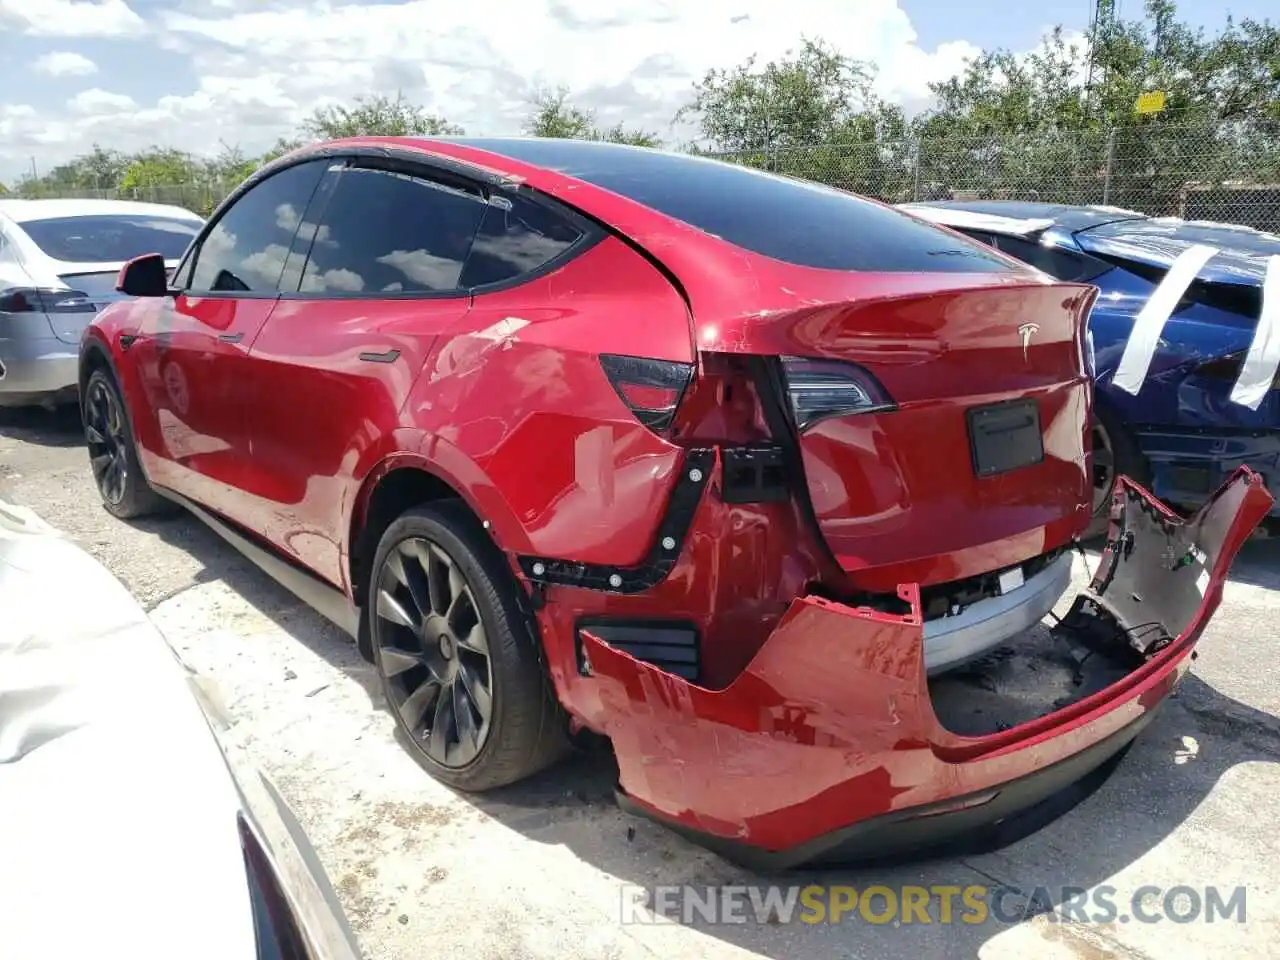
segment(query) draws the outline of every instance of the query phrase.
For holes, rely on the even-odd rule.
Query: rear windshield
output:
[[[796,265],[837,270],[953,272],[1009,272],[1017,269],[978,243],[953,236],[896,211],[831,188],[695,156],[587,141],[467,139],[456,141],[558,171],[619,194],[747,250]]]
[[[148,253],[160,253],[167,259],[179,259],[203,224],[198,220],[139,215],[93,215],[44,219],[21,222],[20,227],[46,255],[57,260],[73,262],[122,262]]]

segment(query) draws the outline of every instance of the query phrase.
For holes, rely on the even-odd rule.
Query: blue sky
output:
[[[900,5],[910,18],[917,31],[922,45],[929,46],[959,37],[969,39],[981,46],[1000,46],[1019,50],[1033,46],[1046,24],[1061,24],[1070,29],[1084,32],[1091,20],[1094,4],[1088,0],[1043,0],[1037,2],[995,2],[988,0],[957,2],[951,0],[901,0]],[[1177,5],[1181,20],[1213,30],[1219,28],[1229,13],[1236,18],[1275,19],[1280,15],[1280,3],[1275,0],[1232,0],[1224,4],[1210,0],[1185,0]],[[1119,14],[1127,19],[1138,16],[1142,8],[1141,0],[1119,0]]]
[[[824,38],[851,55],[879,64],[879,93],[917,109],[929,103],[928,83],[950,77],[984,46],[1028,50],[1055,22],[1078,34],[1086,28],[1092,11],[1088,0],[1047,0],[1037,3],[976,0],[644,0],[485,0],[463,5],[434,0],[0,0],[0,181],[13,179],[32,165],[43,170],[98,143],[130,151],[156,142],[200,153],[216,153],[223,143],[258,152],[292,130],[317,105],[397,90],[476,133],[519,133],[536,90],[563,85],[606,124],[625,120],[676,141],[688,132],[670,127],[670,119],[705,70],[734,65],[753,53],[765,60],[782,55],[805,35]],[[1179,10],[1185,20],[1218,27],[1224,8],[1207,0],[1187,0]],[[1280,13],[1276,0],[1230,0],[1227,9],[1241,17]],[[1122,0],[1121,14],[1138,14],[1140,0]]]

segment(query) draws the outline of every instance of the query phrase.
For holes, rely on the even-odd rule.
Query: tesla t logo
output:
[[[1024,323],[1018,327],[1018,332],[1021,338],[1022,349],[1024,358],[1024,362],[1028,362],[1028,353],[1030,344],[1032,337],[1039,329],[1038,325],[1034,323]]]

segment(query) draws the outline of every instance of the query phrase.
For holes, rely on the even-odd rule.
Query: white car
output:
[[[78,378],[78,346],[83,329],[103,305],[120,297],[114,286],[121,266],[141,254],[160,253],[173,268],[203,224],[201,217],[181,207],[138,202],[73,199],[41,200],[0,200],[0,406],[54,405],[75,400]]]
[[[127,589],[86,552],[26,510],[0,501],[0,886],[0,958],[46,960],[119,954],[138,960],[357,960],[362,954],[314,849],[283,798],[228,734],[227,721],[198,679],[180,661]],[[72,603],[62,591],[73,583]]]

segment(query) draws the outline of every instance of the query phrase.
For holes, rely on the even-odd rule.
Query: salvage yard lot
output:
[[[612,802],[613,771],[606,753],[575,758],[526,784],[480,798],[460,796],[427,777],[397,744],[370,671],[349,642],[187,515],[130,525],[114,520],[98,504],[74,413],[0,412],[0,499],[26,506],[81,543],[130,588],[188,663],[207,679],[239,742],[277,780],[314,841],[369,957],[400,960],[442,951],[476,960],[534,958],[821,958],[1010,957],[1143,958],[1223,954],[1239,958],[1274,956],[1280,933],[1280,669],[1280,542],[1248,545],[1192,673],[1105,786],[1082,805],[1032,838],[997,853],[921,865],[773,877],[753,876],[647,822],[623,815]],[[771,884],[1015,886],[1025,889],[1112,885],[1119,903],[1140,886],[1247,889],[1247,921],[1090,924],[1035,919],[1019,924],[868,923],[854,913],[842,924],[765,923],[621,925],[624,884]]]

